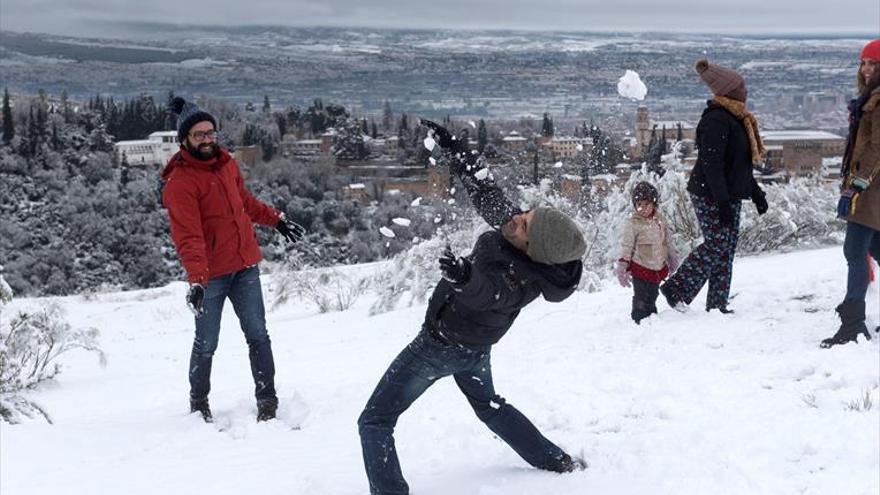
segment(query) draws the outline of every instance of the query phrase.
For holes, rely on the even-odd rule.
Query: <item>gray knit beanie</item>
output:
[[[216,131],[217,123],[212,115],[200,109],[195,103],[189,102],[180,97],[175,97],[170,104],[169,108],[173,113],[177,115],[177,122],[178,140],[183,144],[191,128],[196,124],[203,121],[208,121],[212,123]]]
[[[714,64],[709,64],[708,60],[702,59],[696,62],[695,69],[702,80],[716,96],[725,96],[740,101],[745,101],[747,95],[745,82],[742,76],[735,71],[725,67]]]
[[[545,207],[538,207],[533,210],[534,214],[528,225],[528,236],[529,242],[527,254],[534,261],[546,264],[560,264],[579,259],[583,256],[586,246],[582,233],[574,221],[566,215],[556,209]]]

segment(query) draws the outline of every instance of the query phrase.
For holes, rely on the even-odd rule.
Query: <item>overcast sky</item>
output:
[[[880,35],[880,0],[531,0],[436,0],[432,1],[394,0],[207,0],[0,0],[0,29],[89,36],[108,33],[112,24],[120,21],[237,26],[246,25],[337,26],[362,27],[606,31],[610,30],[750,33],[851,33]]]

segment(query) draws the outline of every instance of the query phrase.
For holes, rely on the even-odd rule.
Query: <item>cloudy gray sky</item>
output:
[[[880,0],[552,0],[437,0],[433,1],[399,0],[250,0],[0,0],[0,29],[61,34],[96,35],[113,31],[112,24],[118,22],[151,22],[239,26],[244,25],[337,26],[408,28],[498,29],[599,31],[614,30],[746,33],[837,33],[880,34]]]

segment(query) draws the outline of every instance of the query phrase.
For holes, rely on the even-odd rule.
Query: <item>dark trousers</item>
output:
[[[530,465],[544,469],[552,469],[564,454],[562,450],[543,436],[525,416],[494,392],[490,362],[490,348],[477,350],[442,341],[424,329],[393,361],[376,387],[358,421],[364,461],[371,495],[409,494],[408,486],[403,477],[395,447],[393,432],[399,416],[437,380],[451,375],[477,415],[497,436],[508,444]]]
[[[741,201],[732,202],[734,213],[733,225],[722,223],[717,206],[712,199],[691,194],[692,201],[704,240],[705,241],[691,252],[678,269],[664,284],[664,289],[670,292],[680,301],[690,304],[708,280],[709,285],[706,302],[706,309],[727,308],[732,276],[732,269],[739,233]]]
[[[875,260],[880,261],[880,232],[869,227],[852,222],[848,222],[844,245],[844,254],[848,265],[847,290],[845,300],[864,301],[869,281],[867,257],[869,253]]]
[[[222,310],[226,299],[230,300],[237,315],[249,349],[250,364],[255,386],[255,393],[257,400],[277,400],[274,382],[275,367],[271,346],[265,323],[265,314],[258,267],[254,266],[234,273],[210,279],[206,288],[203,314],[195,319],[196,332],[191,355],[189,374],[191,388],[190,395],[191,399],[202,399],[207,397],[210,391],[210,380],[212,357],[218,346]]]
[[[632,300],[632,306],[631,317],[637,323],[651,315],[657,313],[656,301],[659,294],[659,285],[660,284],[633,277],[632,282],[634,293]]]

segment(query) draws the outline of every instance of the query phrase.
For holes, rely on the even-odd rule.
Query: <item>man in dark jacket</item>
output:
[[[747,90],[743,78],[733,70],[700,60],[696,65],[696,71],[716,96],[708,102],[697,127],[696,138],[698,157],[687,186],[705,241],[692,251],[679,268],[660,288],[670,306],[682,311],[696,296],[708,279],[709,284],[706,303],[706,312],[716,308],[722,313],[731,313],[728,304],[733,262],[738,238],[742,199],[752,199],[760,215],[769,209],[765,196],[753,176],[753,168],[762,162],[764,150],[755,118],[746,109]]]
[[[495,230],[481,234],[468,257],[456,257],[448,248],[440,259],[442,277],[431,297],[421,332],[397,357],[380,380],[358,421],[363,453],[371,494],[408,494],[408,486],[402,475],[394,444],[393,431],[399,416],[438,379],[452,375],[479,419],[533,467],[558,472],[568,472],[586,467],[582,460],[574,459],[541,434],[527,418],[495,392],[490,365],[490,351],[512,325],[522,308],[540,296],[552,302],[562,301],[573,293],[580,279],[585,242],[577,224],[556,209],[542,207],[523,212],[511,204],[490,180],[477,178],[469,168],[470,153],[452,157],[452,168],[467,190],[477,210]],[[440,146],[453,152],[462,150],[445,129],[429,122],[423,122],[437,133]]]
[[[172,103],[172,111],[177,114],[178,138],[182,148],[170,160],[163,173],[163,202],[169,213],[172,237],[190,284],[186,300],[195,317],[196,331],[189,368],[191,412],[198,412],[207,423],[213,420],[208,401],[212,358],[218,344],[221,315],[225,299],[229,298],[238,317],[248,345],[258,411],[257,420],[262,421],[274,418],[278,403],[274,383],[274,363],[270,340],[265,325],[265,314],[257,264],[262,258],[253,227],[254,222],[275,228],[292,243],[302,238],[304,230],[279,212],[254,198],[245,186],[238,165],[226,150],[216,144],[216,120],[197,106],[178,97]]]

